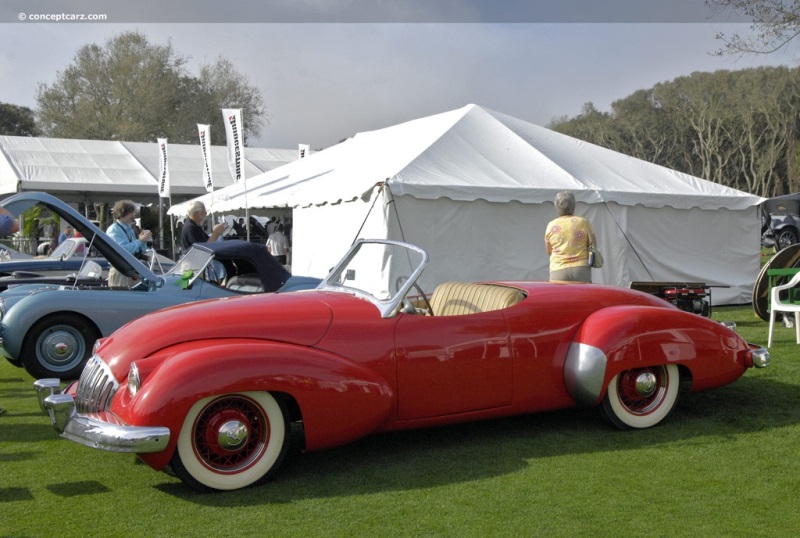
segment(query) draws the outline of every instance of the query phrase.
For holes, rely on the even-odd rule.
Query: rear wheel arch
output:
[[[281,400],[287,411],[289,420],[292,422],[302,422],[302,411],[298,402],[290,393],[284,392],[272,392],[273,396],[277,399]]]

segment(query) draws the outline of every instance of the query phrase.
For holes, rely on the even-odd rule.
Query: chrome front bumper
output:
[[[165,449],[169,441],[170,431],[165,427],[149,427],[131,426],[120,423],[115,423],[108,421],[114,416],[107,412],[101,413],[81,414],[77,413],[74,399],[71,395],[60,393],[60,379],[38,379],[34,384],[40,408],[50,416],[51,423],[61,437],[89,447],[112,452],[146,453],[159,452]]]

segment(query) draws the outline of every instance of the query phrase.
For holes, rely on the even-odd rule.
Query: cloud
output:
[[[192,58],[188,67],[192,72],[224,55],[261,90],[272,121],[252,143],[263,147],[292,148],[304,142],[315,148],[327,147],[360,131],[376,129],[473,103],[545,126],[553,117],[577,115],[589,100],[602,110],[634,91],[699,70],[704,71],[786,63],[786,56],[748,58],[737,62],[708,54],[720,46],[713,38],[719,30],[733,27],[719,23],[666,24],[588,23],[305,23],[63,24],[3,24],[0,34],[0,101],[34,108],[37,83],[53,83],[59,71],[70,65],[78,48],[88,43],[102,43],[122,31],[138,30],[156,44],[171,41],[176,52]],[[332,2],[298,0],[290,3],[294,9],[322,13],[329,4],[338,9],[364,4],[347,0]],[[473,10],[461,15],[486,19],[486,2],[435,2],[443,9],[452,4]],[[419,6],[418,2],[371,2],[380,9],[393,4],[407,11]],[[200,0],[194,4],[199,11],[223,4]],[[288,2],[268,2],[278,11]],[[492,4],[507,7],[515,1],[509,0]],[[689,4],[683,0],[677,0],[676,9]],[[585,6],[583,0],[562,3]],[[240,3],[225,2],[232,9]],[[175,4],[161,1],[167,9]]]

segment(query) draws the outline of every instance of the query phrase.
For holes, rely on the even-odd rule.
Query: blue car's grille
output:
[[[88,361],[80,377],[75,397],[76,409],[79,413],[90,413],[108,410],[112,399],[119,386],[107,365],[98,356],[93,355]]]

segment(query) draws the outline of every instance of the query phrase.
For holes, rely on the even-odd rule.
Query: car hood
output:
[[[50,291],[59,289],[62,285],[50,283],[45,284],[22,284],[12,286],[0,293],[0,309],[4,313],[8,311],[15,303],[24,298],[40,292]]]
[[[329,329],[333,316],[332,310],[326,301],[326,293],[314,290],[283,293],[272,293],[249,296],[215,299],[171,307],[147,315],[130,322],[102,341],[96,352],[112,369],[116,378],[122,380],[127,374],[131,362],[148,357],[166,348],[192,341],[239,338],[267,340],[307,347],[313,346],[320,341]]]
[[[109,263],[122,273],[130,276],[138,274],[144,281],[151,283],[157,282],[158,277],[140,262],[131,254],[126,251],[102,231],[70,206],[54,196],[41,192],[24,192],[6,198],[0,202],[0,206],[6,209],[14,215],[18,217],[28,209],[37,204],[46,208],[74,227],[77,231],[90,242],[94,238],[93,245]]]

